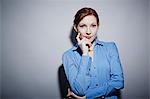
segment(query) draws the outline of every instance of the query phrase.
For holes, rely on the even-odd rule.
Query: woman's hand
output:
[[[81,97],[79,96],[78,96],[71,91],[70,90],[68,87],[68,92],[67,97],[70,99],[75,99],[73,98],[78,99],[86,99],[86,96]]]
[[[90,48],[92,44],[91,43],[88,39],[84,37],[82,38],[80,37],[81,33],[78,33],[77,37],[76,38],[81,49],[83,53],[83,55],[88,55],[89,53]]]

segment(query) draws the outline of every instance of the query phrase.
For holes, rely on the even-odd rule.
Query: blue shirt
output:
[[[96,39],[94,48],[93,50],[94,52],[93,61],[90,56],[81,55],[83,54],[78,50],[80,49],[78,45],[75,46],[64,53],[62,58],[63,64],[67,78],[70,84],[71,88],[72,91],[76,94],[80,96],[84,96],[85,95],[87,99],[94,99],[95,97],[104,96],[105,98],[106,99],[117,99],[117,97],[115,94],[116,91],[124,87],[124,81],[123,72],[117,48],[114,42],[103,42]]]

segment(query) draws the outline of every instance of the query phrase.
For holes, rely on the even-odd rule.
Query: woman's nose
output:
[[[87,30],[86,34],[89,35],[91,34],[90,28],[87,28]]]
[[[87,31],[86,35],[90,35],[92,33],[88,32]]]

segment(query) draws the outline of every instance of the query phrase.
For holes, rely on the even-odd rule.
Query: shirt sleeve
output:
[[[111,47],[110,45],[108,49],[109,51],[109,56],[110,70],[111,68],[110,75],[110,80],[107,82],[97,87],[92,89],[88,89],[86,93],[86,97],[89,99],[89,98],[92,99],[95,97],[103,96],[107,96],[115,92],[115,91],[120,89],[124,87],[124,80],[122,68],[118,53],[117,47],[116,47],[115,43],[112,44],[111,42]]]
[[[65,71],[67,78],[71,86],[71,88],[74,92],[75,93],[78,95],[85,95],[85,90],[87,89],[90,82],[90,78],[86,75],[88,70],[89,65],[90,67],[91,62],[91,58],[88,56],[82,56],[79,63],[75,62],[76,61],[72,58],[74,57],[73,55],[69,53],[65,53],[62,58]]]

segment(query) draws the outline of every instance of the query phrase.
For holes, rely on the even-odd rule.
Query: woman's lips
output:
[[[84,36],[85,38],[89,39],[94,36]]]

